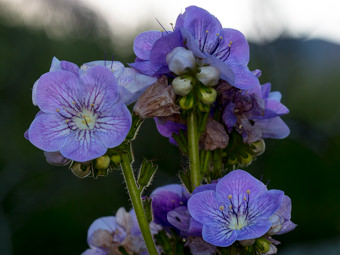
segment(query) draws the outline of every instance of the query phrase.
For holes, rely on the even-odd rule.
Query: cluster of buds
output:
[[[217,95],[216,91],[213,87],[217,85],[220,78],[220,70],[210,65],[203,64],[198,58],[197,59],[191,51],[183,47],[175,47],[166,57],[169,70],[177,76],[172,80],[171,84],[177,96],[181,96],[179,103],[180,107],[184,110],[192,109],[196,104],[201,112],[208,112],[210,109],[210,105],[215,102]]]

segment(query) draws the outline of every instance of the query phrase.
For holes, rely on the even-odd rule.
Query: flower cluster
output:
[[[250,71],[248,67],[249,57],[249,46],[244,36],[237,30],[222,27],[216,17],[196,6],[189,6],[177,19],[171,31],[147,31],[139,34],[135,39],[133,48],[137,58],[128,68],[118,61],[94,61],[78,66],[73,63],[53,58],[50,71],[44,74],[34,83],[32,96],[33,104],[40,109],[25,135],[30,142],[43,151],[48,162],[57,165],[65,165],[71,162],[70,169],[78,177],[107,175],[110,169],[121,169],[134,208],[128,213],[121,207],[115,216],[103,217],[93,222],[88,231],[88,243],[90,247],[83,255],[140,254],[192,254],[196,255],[231,254],[265,255],[276,254],[278,242],[272,237],[292,231],[296,226],[291,220],[291,199],[279,190],[268,190],[267,186],[245,171],[239,169],[250,165],[254,159],[265,151],[264,138],[282,139],[289,135],[290,130],[280,117],[290,111],[281,102],[281,92],[272,92],[270,83],[261,84],[259,80],[262,72],[258,70]],[[154,118],[159,133],[175,144],[188,159],[179,175],[181,183],[156,188],[149,197],[142,193],[151,183],[158,167],[151,160],[143,159],[136,177],[132,165],[134,161],[132,144],[143,121],[148,118]],[[134,104],[132,113],[126,105]]]

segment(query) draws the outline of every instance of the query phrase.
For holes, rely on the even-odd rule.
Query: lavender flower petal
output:
[[[211,244],[222,247],[227,247],[234,243],[237,237],[237,236],[236,232],[231,230],[224,227],[218,222],[212,222],[211,224],[203,225],[202,236],[205,241]]]

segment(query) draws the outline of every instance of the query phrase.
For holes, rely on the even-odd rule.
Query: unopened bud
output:
[[[177,77],[172,81],[172,85],[174,90],[176,94],[181,96],[185,96],[191,92],[193,88],[192,83],[192,77],[188,76],[188,77],[183,76],[185,77]]]
[[[256,239],[255,245],[257,250],[258,251],[262,253],[266,253],[267,252],[270,250],[270,246],[271,242],[265,238],[260,238]]]
[[[137,183],[142,187],[146,187],[150,185],[154,175],[158,167],[158,166],[153,164],[152,161],[147,161],[149,160],[144,159],[141,164],[138,177]]]
[[[174,73],[178,75],[184,74],[185,73],[189,70],[194,68],[195,64],[195,59],[193,53],[189,50],[186,49],[182,47],[177,47],[171,51],[166,57],[166,61],[168,65],[169,70]]]
[[[241,154],[240,152],[239,158],[239,162],[242,167],[243,167],[247,166],[251,164],[253,158],[251,154],[247,152],[242,152]]]
[[[220,78],[220,73],[219,69],[216,68],[211,66],[203,66],[199,68],[199,72],[196,75],[197,79],[202,83],[207,86],[216,86]]]
[[[117,154],[116,155],[112,155],[110,159],[111,159],[111,160],[115,165],[119,165],[121,162],[121,156]]]
[[[207,104],[211,104],[215,102],[216,101],[217,93],[215,89],[208,87],[202,87],[199,89],[200,95],[200,99],[203,103]]]
[[[194,102],[194,97],[193,99],[192,95],[189,95],[182,97],[179,102],[180,107],[184,110],[188,110],[192,108],[193,108]]]
[[[230,154],[228,158],[228,164],[233,165],[234,165],[238,162],[237,158],[234,154]]]
[[[109,167],[110,161],[110,157],[106,155],[104,155],[100,157],[95,160],[95,165],[96,169],[101,170],[105,170]]]
[[[254,156],[258,156],[264,153],[265,149],[265,143],[263,139],[260,139],[260,140],[251,144],[252,149]]]
[[[74,175],[80,178],[84,178],[88,176],[91,172],[91,164],[85,165],[79,162],[73,162],[71,166],[70,167],[71,170]]]
[[[209,112],[210,110],[210,105],[205,104],[201,102],[198,102],[198,107],[201,112]]]

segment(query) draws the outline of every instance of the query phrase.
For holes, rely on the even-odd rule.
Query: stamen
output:
[[[246,191],[248,195],[250,194],[250,190],[249,189]]]
[[[112,57],[111,66],[110,68],[112,72],[113,70],[112,66],[113,67],[114,56],[112,53]]]
[[[218,208],[222,211],[224,210],[224,206],[222,205]]]
[[[171,200],[172,203],[175,203],[175,200]]]
[[[162,24],[161,24],[157,18],[155,18],[159,25],[162,27],[163,31],[160,32],[164,32],[165,31],[168,35],[168,33]]]
[[[243,129],[241,128],[243,127],[241,123],[239,126],[239,129]]]
[[[207,40],[207,38],[209,31],[207,30],[206,29],[205,33],[203,45],[201,48],[201,51],[204,52],[205,45]]]
[[[232,205],[231,206],[230,204],[229,209],[232,210]]]
[[[74,106],[76,104],[74,100],[72,103]]]
[[[185,204],[181,201],[178,203],[181,205]]]
[[[56,112],[59,112],[60,111],[59,107],[57,110],[56,108]]]
[[[228,47],[231,47],[232,43],[232,41],[230,41],[228,45]]]
[[[243,201],[247,201],[247,198],[246,197],[242,198],[245,200]]]
[[[174,28],[173,23],[170,22],[170,25],[173,31],[174,31]]]
[[[228,194],[228,199],[231,199],[232,197],[231,193],[229,196]]]

